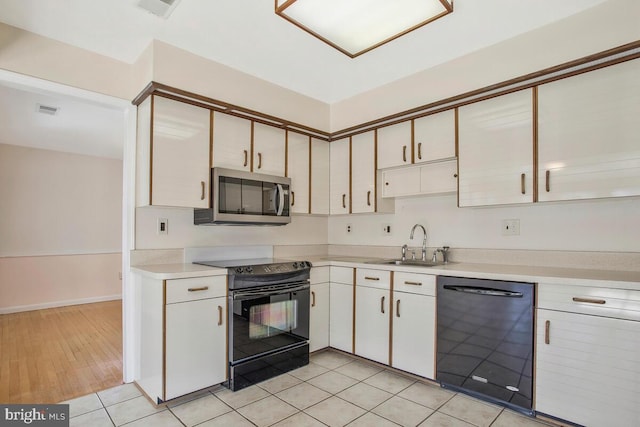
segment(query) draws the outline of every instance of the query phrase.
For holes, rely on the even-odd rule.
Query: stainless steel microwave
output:
[[[284,225],[291,222],[290,211],[290,195],[291,178],[273,176],[217,167],[211,169],[211,193],[210,197],[211,209],[194,209],[194,224],[199,225]]]

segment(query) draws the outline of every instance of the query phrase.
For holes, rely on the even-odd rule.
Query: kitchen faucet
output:
[[[422,229],[424,237],[423,236],[422,249],[422,261],[426,261],[426,255],[427,249],[426,245],[427,241],[427,234],[425,229],[422,225],[418,224],[415,224],[411,230],[410,237],[410,239],[413,239],[414,233],[416,228],[419,227]]]

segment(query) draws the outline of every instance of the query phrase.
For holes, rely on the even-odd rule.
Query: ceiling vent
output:
[[[141,0],[138,2],[138,6],[147,11],[157,16],[167,19],[171,14],[177,5],[181,0]]]
[[[58,113],[59,109],[58,107],[54,107],[40,104],[36,104],[36,111],[43,114],[51,115],[55,115]]]

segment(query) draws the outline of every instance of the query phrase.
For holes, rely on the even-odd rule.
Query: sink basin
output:
[[[418,266],[427,267],[440,266],[445,264],[438,262],[435,263],[430,261],[416,260],[406,259],[408,260],[395,259],[390,260],[376,260],[367,262],[367,264],[374,264],[393,265],[397,265]]]

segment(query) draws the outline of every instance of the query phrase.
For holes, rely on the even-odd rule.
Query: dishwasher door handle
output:
[[[472,286],[454,285],[444,285],[443,289],[473,294],[489,296],[509,297],[522,298],[524,293],[497,289]]]

